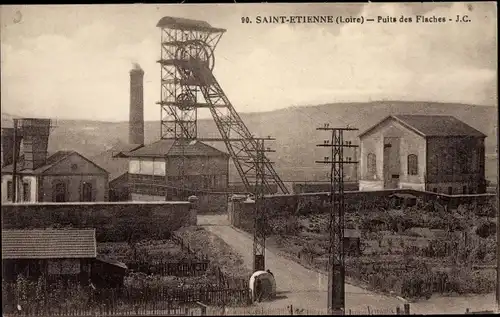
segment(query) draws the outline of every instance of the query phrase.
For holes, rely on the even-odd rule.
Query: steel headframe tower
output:
[[[265,140],[275,140],[269,136],[268,138],[256,138],[254,139],[257,145],[255,159],[253,162],[255,164],[256,172],[256,178],[254,190],[255,205],[254,222],[253,261],[253,272],[265,270],[265,246],[267,222],[263,198],[265,194],[266,168],[266,163],[272,164],[273,163],[266,159],[265,152],[273,152],[275,151],[265,147]]]
[[[354,128],[330,128],[328,124],[316,130],[331,131],[331,140],[325,140],[319,147],[331,147],[331,157],[326,157],[321,161],[316,161],[316,163],[330,164],[331,168],[330,175],[330,218],[329,229],[330,231],[328,288],[328,309],[331,314],[344,314],[345,306],[345,272],[344,249],[344,217],[345,213],[344,192],[344,164],[358,164],[350,157],[344,158],[344,148],[356,148],[356,145],[352,145],[350,141],[344,141],[344,132],[359,130]]]
[[[161,107],[161,139],[183,139],[187,141],[197,139],[197,111],[201,108],[209,109],[222,138],[210,141],[224,141],[230,155],[248,193],[253,192],[251,185],[257,180],[256,158],[257,142],[243,122],[218,83],[212,71],[215,65],[214,51],[220,39],[226,30],[213,27],[205,21],[201,21],[170,17],[164,17],[156,24],[161,30],[161,58],[158,62],[161,66],[161,99],[158,103]],[[261,160],[267,176],[264,181],[265,190],[270,192],[272,183],[276,183],[280,192],[289,193],[287,189],[277,174],[269,160],[265,157]]]

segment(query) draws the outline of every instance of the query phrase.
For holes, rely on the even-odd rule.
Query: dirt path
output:
[[[266,250],[266,266],[274,273],[277,285],[278,299],[272,302],[259,304],[265,308],[284,308],[291,304],[297,308],[316,310],[324,310],[327,306],[326,300],[327,296],[327,276],[308,269],[293,261],[277,255],[270,250]],[[464,296],[456,297],[434,296],[429,300],[411,304],[411,314],[430,314],[447,313],[463,314],[467,308],[477,311],[495,310],[495,294]],[[236,251],[241,254],[246,265],[251,269],[252,263],[252,249],[253,239],[250,234],[230,226],[226,215],[209,215],[205,216],[198,216],[198,224],[220,237]],[[393,297],[377,294],[358,287],[346,284],[346,309],[351,309],[353,313],[366,313],[368,305],[372,309],[382,312],[393,310],[398,306],[403,307],[403,301]]]
[[[321,309],[326,308],[327,304],[326,300],[327,296],[327,276],[323,274],[307,269],[293,261],[277,255],[267,249],[266,254],[266,267],[272,271],[276,279],[278,299],[269,303],[262,303],[263,306],[280,307],[285,307],[290,304],[297,308],[312,309]],[[206,226],[205,228],[218,236],[231,246],[234,250],[242,255],[245,263],[250,269],[252,265],[252,251],[253,240],[251,235],[247,233],[229,226],[226,216],[198,216],[198,225]],[[367,312],[367,305],[374,309],[385,310],[395,310],[397,306],[402,306],[403,302],[395,298],[376,294],[358,287],[346,284],[346,309],[350,309],[358,312]]]

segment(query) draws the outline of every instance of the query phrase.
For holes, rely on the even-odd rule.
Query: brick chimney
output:
[[[138,64],[134,64],[134,68],[130,72],[130,98],[129,121],[129,144],[144,144],[144,107],[143,88],[143,84],[144,72]]]

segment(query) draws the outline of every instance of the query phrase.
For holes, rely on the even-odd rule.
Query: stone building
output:
[[[485,142],[486,135],[463,122],[451,116],[437,115],[390,115],[360,135],[360,174],[359,187],[360,191],[388,189],[405,188],[449,194],[467,194],[484,193],[486,189],[485,172]]]

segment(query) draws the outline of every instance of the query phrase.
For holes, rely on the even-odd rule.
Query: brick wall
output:
[[[30,204],[3,204],[1,209],[2,215],[2,229],[44,228],[67,227],[80,228],[95,228],[98,241],[125,241],[132,236],[136,239],[143,239],[164,238],[168,237],[169,233],[183,226],[196,224],[196,207],[190,203],[186,202],[143,202],[137,203],[133,202],[95,203],[52,203]]]

